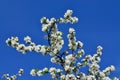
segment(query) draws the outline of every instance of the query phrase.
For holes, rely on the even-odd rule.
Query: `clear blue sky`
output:
[[[25,72],[22,77],[21,77],[17,80],[50,80],[48,76],[49,75],[47,75],[43,77],[32,77],[29,75],[29,71],[33,68],[37,68],[41,69],[45,67],[56,66],[55,64],[51,64],[49,56],[43,57],[42,54],[37,54],[33,52],[23,55],[12,48],[7,46],[5,42],[5,40],[9,37],[14,36],[18,36],[20,39],[21,43],[23,43],[23,38],[28,35],[31,36],[33,41],[38,44],[47,44],[43,37],[46,34],[41,31],[41,25],[39,20],[44,16],[48,17],[49,18],[54,17],[58,18],[63,16],[64,12],[68,9],[72,9],[75,13],[73,15],[78,17],[79,18],[79,22],[75,24],[71,25],[72,24],[64,25],[59,25],[59,30],[63,31],[64,33],[64,38],[68,32],[68,28],[71,27],[75,28],[77,35],[77,39],[82,41],[84,43],[84,47],[86,54],[92,54],[96,52],[96,48],[98,45],[102,45],[104,49],[103,50],[102,60],[100,64],[101,66],[101,70],[108,66],[112,64],[116,66],[116,71],[111,74],[111,77],[115,76],[120,77],[120,4],[119,6],[120,2],[119,0],[0,0],[0,76],[4,73],[8,73],[12,74],[16,73],[19,69],[20,68],[24,68]]]

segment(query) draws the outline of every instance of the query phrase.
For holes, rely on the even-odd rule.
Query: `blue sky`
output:
[[[21,77],[17,80],[48,80],[48,75],[41,77],[32,77],[29,75],[29,71],[33,68],[37,68],[41,69],[45,67],[57,66],[55,64],[51,64],[49,56],[44,57],[42,54],[37,54],[33,52],[23,55],[12,48],[7,46],[5,42],[5,40],[9,37],[14,36],[18,36],[20,39],[21,43],[24,43],[23,38],[28,35],[31,36],[33,41],[38,44],[48,44],[45,42],[47,42],[44,38],[45,32],[44,34],[41,30],[40,17],[41,19],[44,15],[45,16],[49,18],[53,17],[57,18],[62,17],[66,10],[68,9],[72,9],[74,13],[73,14],[73,15],[78,17],[79,18],[79,22],[75,24],[59,24],[59,30],[64,31],[64,35],[65,39],[68,32],[69,27],[71,27],[75,28],[77,35],[76,35],[78,40],[80,40],[84,43],[84,47],[83,47],[87,55],[88,54],[93,54],[96,52],[96,48],[98,45],[102,45],[104,49],[103,50],[102,61],[100,62],[101,68],[101,70],[110,65],[115,65],[116,67],[116,71],[114,71],[111,75],[111,77],[115,76],[120,77],[120,25],[120,4],[119,6],[120,1],[118,0],[0,0],[0,76],[4,73],[8,73],[12,74],[16,73],[19,69],[20,68],[24,68],[25,72],[22,77]]]

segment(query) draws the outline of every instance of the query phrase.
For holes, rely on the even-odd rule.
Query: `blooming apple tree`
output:
[[[45,17],[44,17],[41,19],[42,29],[42,31],[48,34],[45,37],[48,42],[48,45],[41,45],[33,43],[30,37],[28,36],[25,37],[24,40],[28,45],[27,46],[24,44],[19,43],[19,41],[18,37],[12,37],[7,39],[6,41],[7,45],[12,47],[14,48],[23,54],[25,54],[29,51],[34,51],[38,53],[42,53],[42,55],[50,55],[51,57],[51,62],[59,65],[62,66],[62,69],[57,68],[53,67],[49,68],[45,67],[44,69],[40,70],[35,68],[30,71],[30,75],[35,76],[42,76],[46,74],[50,74],[50,77],[55,80],[117,80],[119,79],[115,77],[111,79],[109,76],[110,73],[115,70],[115,67],[112,65],[108,67],[103,70],[100,70],[100,66],[97,64],[101,61],[100,57],[102,54],[102,49],[104,49],[100,46],[97,47],[96,54],[92,55],[86,55],[85,58],[82,58],[85,52],[83,48],[83,44],[82,42],[77,40],[75,31],[73,28],[69,28],[69,32],[67,36],[68,40],[68,48],[61,52],[61,50],[64,44],[63,34],[62,32],[58,30],[58,23],[62,24],[65,23],[73,23],[71,24],[78,22],[78,18],[72,16],[73,12],[72,10],[67,10],[63,18],[56,19],[54,18],[49,19]],[[17,74],[13,76],[9,76],[8,74],[4,74],[3,77],[4,78],[8,80],[14,80],[23,73],[23,69],[19,69],[21,70]],[[88,72],[89,73],[84,73],[80,71],[80,68],[84,67],[87,66],[89,67]]]

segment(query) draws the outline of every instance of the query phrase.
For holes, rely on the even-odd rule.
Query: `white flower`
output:
[[[18,75],[21,76],[23,74],[24,70],[22,69],[21,69],[18,71]]]
[[[69,33],[71,33],[75,32],[74,28],[69,28]]]
[[[56,68],[52,67],[49,69],[50,74],[52,72],[56,72]]]
[[[24,39],[25,42],[27,43],[31,42],[31,38],[28,36],[27,35]]]
[[[80,58],[83,54],[84,56],[84,52],[85,53],[83,49],[79,50],[78,51],[77,57],[79,57]]]
[[[60,51],[62,47],[63,43],[64,44],[61,40],[59,44],[58,42],[56,45],[58,51]]]
[[[65,75],[61,75],[60,78],[61,80],[65,80]]]
[[[44,56],[46,52],[45,46],[41,46],[41,48],[40,53],[41,51]]]
[[[62,71],[59,69],[57,69],[57,73],[60,73]]]
[[[84,73],[80,73],[80,79],[82,80],[86,80],[86,75]]]
[[[78,46],[78,47],[82,48],[83,47],[83,43],[80,41],[77,42]]]
[[[52,78],[56,78],[56,74],[53,72],[50,73],[50,74]]]
[[[34,46],[33,47],[36,45],[33,41],[32,43],[31,41],[30,46]]]
[[[9,37],[6,41],[6,42],[9,47],[11,40]]]
[[[79,61],[77,64],[77,67],[81,67],[82,65]]]
[[[58,53],[58,50],[55,48],[53,51],[54,55]]]
[[[45,24],[49,22],[49,21],[46,17],[42,17],[44,18],[41,18],[40,22],[43,24]]]
[[[78,22],[78,18],[77,17],[73,17],[72,21],[73,19],[73,23]]]
[[[38,76],[42,76],[43,74],[42,75],[42,70],[39,70],[37,73]]]
[[[87,76],[86,75],[86,80],[93,80],[93,76],[89,76],[91,75]],[[95,80],[95,79],[94,78],[94,80]]]
[[[70,70],[70,66],[68,65],[65,66],[65,71],[66,71]]]
[[[42,27],[42,31],[45,32],[48,30],[48,25],[43,25]]]
[[[51,58],[51,62],[54,63],[58,62],[56,61],[56,57],[52,57],[54,58]]]
[[[57,33],[55,33],[59,36],[62,36],[62,32],[61,31],[57,31]]]
[[[18,77],[15,75],[11,76],[12,79],[14,80]]]
[[[64,40],[61,40],[60,44],[61,43],[62,46],[64,44]]]
[[[14,40],[11,41],[11,46],[14,48],[18,46],[20,44],[18,43]]]
[[[67,10],[67,11],[64,16],[64,18],[70,17],[72,15],[73,11],[71,10]]]
[[[41,45],[39,45],[35,46],[35,49],[33,49],[37,52],[40,52],[41,48]]]
[[[65,60],[69,60],[71,62],[75,62],[76,61],[75,57],[71,54],[67,55],[65,58]]]
[[[67,59],[65,61],[65,65],[70,65],[71,63],[71,61]]]
[[[54,18],[52,18],[49,20],[55,22],[57,20]]]
[[[97,55],[100,56],[102,55],[102,52],[101,51],[97,51]]]
[[[115,68],[112,64],[110,67],[112,72],[113,70],[114,72]]]
[[[44,72],[48,72],[48,68],[44,68],[43,71]]]
[[[18,37],[11,37],[11,40],[18,41],[19,40]]]
[[[95,71],[99,70],[100,66],[98,64],[94,63],[90,65],[90,71]]]
[[[67,74],[66,76],[66,80],[76,80],[76,79],[75,75],[71,74]]]
[[[28,46],[24,48],[27,49],[25,50],[31,51],[35,48],[32,46]]]
[[[34,69],[32,69],[30,73],[32,76],[36,76],[36,70]]]
[[[46,17],[42,17],[44,18],[41,18],[41,23],[44,23],[46,21]]]
[[[86,58],[87,60],[88,58],[88,60],[92,58],[92,56],[91,55],[87,55]]]
[[[9,77],[5,78],[8,80],[11,80],[11,78]]]
[[[63,18],[59,18],[59,22],[62,23],[64,22],[64,19]]]
[[[103,78],[104,76],[105,78],[105,74],[103,72],[99,72],[99,76]]]
[[[72,49],[73,46],[72,43],[69,43],[68,45],[70,50],[71,49]]]
[[[98,52],[102,50],[104,48],[102,46],[98,46],[97,49]]]
[[[26,50],[26,48],[24,44],[19,44],[17,48],[16,49],[24,54],[25,54]]]
[[[95,54],[91,59],[93,63],[97,63],[101,61],[100,57],[99,57]]]

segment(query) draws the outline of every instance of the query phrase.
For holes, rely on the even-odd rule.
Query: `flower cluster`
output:
[[[67,36],[68,40],[68,47],[65,51],[61,52],[60,52],[63,46],[64,42],[64,40],[62,36],[63,34],[62,32],[58,30],[58,26],[57,23],[74,23],[78,22],[78,18],[76,17],[72,17],[73,12],[71,11],[73,10],[67,10],[67,12],[65,13],[63,18],[56,19],[54,18],[49,19],[45,17],[43,17],[40,21],[42,25],[42,31],[48,34],[44,37],[47,39],[48,43],[48,45],[37,45],[33,42],[32,42],[30,37],[28,36],[25,37],[24,40],[28,45],[21,44],[17,41],[19,41],[18,37],[12,37],[7,39],[6,42],[8,46],[11,46],[20,52],[21,52],[24,54],[28,51],[34,51],[40,53],[41,53],[44,55],[48,54],[53,57],[51,57],[51,62],[54,63],[58,64],[62,66],[62,69],[57,69],[54,67],[49,68],[45,68],[42,70],[37,69],[33,69],[30,71],[30,75],[35,76],[42,76],[46,74],[50,74],[50,75],[52,79],[61,80],[112,80],[109,76],[110,73],[115,70],[114,66],[112,65],[104,70],[100,70],[100,67],[98,63],[101,61],[102,49],[104,49],[100,46],[97,47],[97,49],[96,54],[92,55],[86,55],[85,58],[81,58],[84,54],[85,52],[83,48],[83,44],[81,41],[77,41],[75,31],[73,28],[69,28],[69,32]],[[88,72],[90,73],[84,73],[80,71],[80,68],[84,67],[87,66],[89,67]],[[115,80],[119,80],[116,77],[112,79]],[[12,77],[9,77],[10,79],[7,80],[11,80],[11,78]],[[8,76],[4,77],[7,78]]]
[[[23,74],[24,70],[22,69],[20,69],[17,74],[11,76],[8,74],[3,74],[2,78],[5,78],[7,80],[16,80],[18,76],[21,76]]]
[[[58,70],[54,68],[50,68],[50,70],[52,69],[54,73],[51,73],[51,71],[48,70],[48,68],[46,73],[50,73],[50,76],[51,75],[53,79],[57,79],[55,78],[62,80],[111,80],[113,79],[109,78],[108,76],[110,73],[110,72],[115,70],[114,66],[112,64],[111,66],[106,68],[106,69],[102,71],[99,68],[101,67],[97,64],[100,62],[100,57],[102,54],[102,47],[100,46],[98,46],[97,49],[96,55],[95,53],[92,57],[91,55],[87,55],[84,59],[81,60],[81,64],[79,61],[77,64],[78,65],[73,65],[77,62],[77,58],[80,58],[76,56],[78,56],[78,54],[69,54],[70,55],[65,56],[64,60],[63,58],[64,62],[64,71],[61,70],[59,74],[59,78],[58,76],[58,72],[57,74],[55,70]],[[86,74],[79,71],[80,68],[85,66],[89,66],[89,74]],[[40,71],[41,73],[42,76],[44,72],[42,71],[45,69],[41,70],[40,70],[37,72],[34,68],[31,72],[31,76],[32,75],[36,76],[34,75],[36,74]],[[53,57],[52,59],[51,57],[51,61],[56,62],[57,62],[57,58],[55,57]],[[82,56],[84,52],[82,48],[82,51],[77,51],[80,52],[79,55],[81,55]],[[114,80],[118,80],[118,78],[114,78],[113,80]]]
[[[63,32],[59,31],[58,30],[56,22],[56,19],[55,18],[51,18],[49,21],[47,18],[43,17],[41,20],[42,26],[42,30],[43,32],[47,32],[47,34],[46,39],[47,39],[50,46],[49,53],[51,55],[56,55],[61,49],[64,43],[64,41],[62,37],[62,33]],[[47,22],[46,23],[46,21],[47,21]]]
[[[42,70],[36,69],[32,69],[30,73],[32,76],[37,76],[35,75],[40,76],[41,76],[45,74],[50,73],[50,74],[52,78],[56,78],[60,76],[62,71],[61,69],[57,69],[54,67],[49,68],[51,69],[45,68]]]
[[[7,39],[6,42],[8,46],[12,46],[12,47],[17,49],[15,50],[19,50],[18,51],[23,53],[24,54],[29,51],[32,52],[30,51],[34,51],[38,53],[39,52],[40,52],[44,55],[45,55],[48,49],[48,47],[44,45],[37,45],[33,42],[32,42],[30,37],[28,36],[27,35],[24,39],[24,41],[28,44],[30,45],[27,46],[24,44],[19,43],[18,41],[19,41],[18,37],[12,37]]]
[[[68,11],[64,14],[64,18],[60,18],[58,21],[61,23],[69,23],[67,22],[73,23],[78,22],[78,18],[76,17],[72,17],[73,11],[71,10],[66,10]]]
[[[67,36],[69,40],[69,44],[68,45],[69,49],[74,50],[76,50],[78,48],[82,48],[83,44],[81,41],[76,42],[75,32],[76,31],[72,28],[69,29],[69,34]]]

